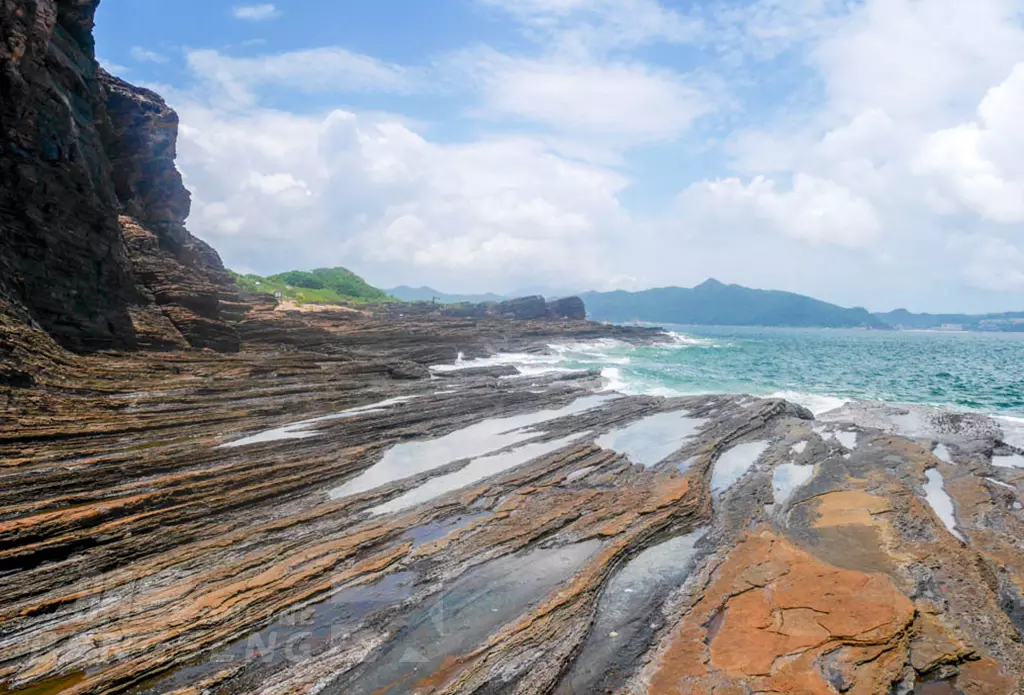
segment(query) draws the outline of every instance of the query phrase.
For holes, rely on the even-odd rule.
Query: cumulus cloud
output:
[[[991,292],[1021,292],[1011,265],[1019,259],[1015,246],[1002,235],[1020,233],[1024,215],[1024,127],[1024,69],[1016,65],[1024,51],[1024,32],[1018,20],[1024,4],[1018,0],[984,0],[968,4],[947,0],[866,0],[841,15],[832,15],[808,29],[803,54],[820,78],[821,100],[800,106],[784,105],[760,128],[742,127],[728,139],[732,168],[752,178],[744,190],[746,200],[758,176],[780,181],[803,173],[842,187],[874,212],[852,217],[863,222],[856,227],[878,230],[874,235],[842,234],[845,239],[870,239],[866,247],[886,261],[882,274],[909,273],[933,275],[936,286],[950,281],[963,290],[972,287]],[[1001,254],[1012,262],[994,264]],[[1008,296],[1004,309],[1014,306]]]
[[[280,15],[280,11],[274,4],[268,3],[260,3],[262,4],[241,5],[237,5],[232,8],[232,13],[236,18],[248,21],[264,21],[276,18]]]
[[[969,309],[1024,302],[1019,238],[1024,228],[1024,66],[1024,32],[1018,21],[1024,0],[796,0],[764,0],[696,5],[682,12],[654,0],[475,0],[484,16],[510,22],[521,34],[500,46],[457,46],[407,66],[336,46],[241,56],[217,49],[191,50],[185,55],[193,82],[172,98],[182,117],[180,164],[195,198],[190,227],[216,245],[230,266],[267,272],[291,267],[348,264],[380,284],[425,283],[456,291],[500,290],[535,283],[597,287],[689,284],[711,275],[740,283],[794,290],[873,308]],[[268,106],[299,103],[293,113]]]
[[[956,0],[867,0],[829,36],[825,37],[814,50],[814,58],[826,74],[831,109],[851,116],[868,108],[884,109],[892,118],[913,119],[925,124],[937,122],[973,107],[986,88],[1004,78],[1008,67],[1024,53],[1024,39],[1018,22],[1021,5],[1017,0],[983,0],[967,3]]]
[[[1005,81],[989,90],[978,108],[978,120],[935,132],[927,137],[914,163],[916,173],[933,176],[942,193],[959,202],[961,206],[995,222],[1007,224],[1024,222],[1024,105],[1024,63],[1018,63]]]
[[[466,282],[511,284],[545,278],[553,282],[569,275],[600,284],[603,272],[601,252],[609,234],[628,217],[616,197],[627,182],[613,171],[558,158],[534,139],[512,138],[457,145],[434,144],[398,120],[363,116],[338,110],[323,116],[300,116],[267,109],[228,113],[188,102],[180,107],[183,122],[179,161],[195,194],[190,227],[230,253],[239,267],[261,268],[286,256],[292,265],[352,264],[398,284],[411,268],[419,268],[425,278],[460,277]]]
[[[788,190],[780,188],[774,180],[758,177],[746,184],[736,178],[693,184],[681,194],[678,201],[680,211],[685,215],[697,215],[714,223],[747,225],[756,228],[770,227],[785,235],[815,243],[827,243],[850,247],[858,247],[868,245],[881,232],[881,225],[871,204],[835,182],[798,172],[793,178],[793,184]]]

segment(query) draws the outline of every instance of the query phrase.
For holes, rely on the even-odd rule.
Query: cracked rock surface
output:
[[[655,397],[611,394],[595,372],[520,375],[501,367],[432,371],[429,366],[453,361],[455,343],[474,356],[496,348],[542,350],[566,331],[588,336],[605,330],[632,342],[657,339],[650,331],[571,324],[417,318],[403,325],[319,314],[312,320],[335,351],[280,350],[288,326],[251,332],[276,338],[231,356],[200,352],[77,357],[75,389],[58,384],[10,391],[0,438],[0,572],[0,680],[8,692],[135,693],[1016,693],[1024,676],[1021,469],[992,464],[1013,450],[994,421],[958,420],[938,411],[858,408],[815,418],[798,405],[741,396]],[[930,501],[927,471],[938,471],[954,517]]]

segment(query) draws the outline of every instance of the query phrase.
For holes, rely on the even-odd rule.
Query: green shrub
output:
[[[366,283],[361,277],[344,268],[321,268],[310,271],[289,271],[265,277],[253,274],[244,275],[232,273],[238,285],[244,290],[251,292],[270,293],[280,292],[283,298],[293,300],[299,303],[328,303],[383,301],[390,301],[394,299],[383,291]]]

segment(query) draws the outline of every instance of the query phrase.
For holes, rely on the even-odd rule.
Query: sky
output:
[[[923,311],[1024,311],[1024,0],[280,0],[274,3],[209,0],[103,0],[97,14],[97,59],[114,74],[160,92],[181,117],[177,163],[193,196],[188,229],[214,246],[231,269],[262,274],[342,264],[378,286],[428,285],[445,292],[509,292],[525,287],[610,290],[696,284],[706,279],[803,293],[848,306]]]

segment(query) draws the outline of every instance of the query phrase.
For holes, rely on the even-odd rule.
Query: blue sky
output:
[[[189,229],[217,247],[229,268],[263,273],[344,264],[379,285],[427,284],[449,292],[508,291],[525,286],[605,289],[694,284],[710,276],[729,282],[798,291],[847,305],[924,310],[1024,309],[1024,0],[735,0],[680,2],[649,0],[300,0],[248,3],[184,0],[103,0],[97,15],[97,57],[124,79],[157,89],[181,115],[178,164],[194,197]]]

